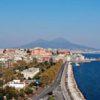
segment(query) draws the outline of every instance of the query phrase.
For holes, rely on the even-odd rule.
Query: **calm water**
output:
[[[79,88],[87,100],[100,100],[100,63],[99,61],[95,61],[95,62],[86,63],[82,63],[79,67],[75,66],[73,66],[74,70],[74,73],[77,84]],[[93,58],[95,57],[100,58],[100,54],[87,54],[84,56],[88,57]]]

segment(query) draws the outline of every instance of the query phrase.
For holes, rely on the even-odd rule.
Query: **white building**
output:
[[[22,57],[16,56],[14,57],[14,61],[22,60]]]
[[[24,70],[20,73],[24,75],[24,78],[28,79],[29,78],[33,78],[38,72],[39,74],[39,68],[31,68]]]
[[[2,57],[1,59],[0,57],[0,61],[3,62],[7,61],[7,59]]]
[[[85,57],[81,54],[72,54],[71,57],[71,61],[84,61]]]
[[[14,80],[10,82],[8,82],[8,86],[10,87],[14,87],[16,89],[22,89],[26,86],[25,82],[20,82],[20,80]]]
[[[71,61],[71,56],[69,54],[66,58],[66,61]]]
[[[60,55],[52,56],[53,62],[59,62],[57,61],[61,60],[65,61],[66,59],[65,55],[61,54],[58,54]]]

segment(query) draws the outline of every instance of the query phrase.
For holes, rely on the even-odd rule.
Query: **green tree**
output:
[[[8,100],[11,100],[13,98],[17,99],[18,97],[19,91],[14,88],[10,87],[7,86],[4,90],[4,92]]]
[[[50,79],[48,74],[47,73],[43,73],[40,78],[40,79],[42,83],[43,88],[44,87],[48,85],[50,83]]]
[[[57,62],[55,65],[52,66],[42,73],[41,72],[40,79],[43,87],[44,86],[51,84],[53,80],[54,80],[57,75],[57,74],[59,71],[61,67],[62,63],[62,61]]]
[[[17,72],[16,77],[22,81],[24,80],[24,78],[23,74],[19,73],[18,74]]]
[[[0,100],[3,100],[3,93],[0,93]]]
[[[33,91],[30,87],[26,87],[25,92],[27,94],[32,94],[33,92]]]
[[[19,69],[21,71],[27,68],[28,64],[27,65],[26,61],[22,60],[21,60],[17,61],[17,62],[13,64],[15,70],[16,68],[18,70]]]
[[[19,96],[24,97],[25,93],[25,92],[22,88],[19,93]]]
[[[54,96],[51,96],[47,99],[50,100],[56,100]]]
[[[3,74],[3,79],[6,83],[14,79],[15,78],[13,70],[7,69],[6,69]]]

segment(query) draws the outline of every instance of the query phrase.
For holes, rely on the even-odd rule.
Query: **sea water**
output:
[[[85,96],[86,100],[100,100],[100,61],[92,61],[94,62],[81,63],[80,66],[77,66],[73,65],[73,69],[76,82],[79,88],[83,94]],[[85,57],[92,58],[100,58],[100,54],[85,54]]]

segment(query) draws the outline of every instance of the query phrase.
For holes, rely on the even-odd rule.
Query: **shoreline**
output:
[[[79,89],[76,82],[74,77],[73,68],[71,64],[72,63],[69,63],[67,71],[67,87],[72,99],[75,100],[86,100],[84,96],[80,90]]]

